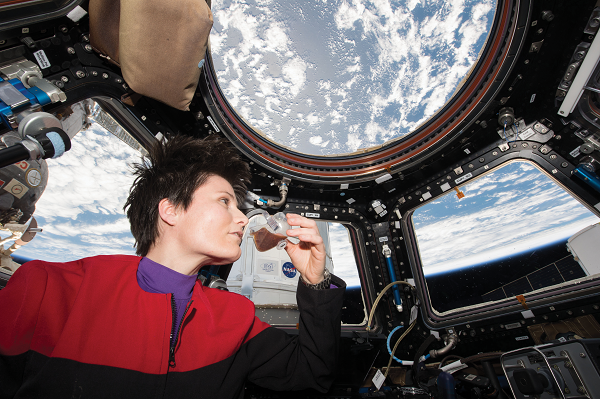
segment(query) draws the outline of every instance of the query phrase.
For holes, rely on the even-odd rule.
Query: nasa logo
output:
[[[290,278],[294,278],[296,276],[297,272],[296,268],[294,266],[291,262],[285,262],[282,267],[282,271],[286,277]]]
[[[274,271],[274,267],[273,263],[265,263],[261,264],[261,269],[265,272],[272,272]]]

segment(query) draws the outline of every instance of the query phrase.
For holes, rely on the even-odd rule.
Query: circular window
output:
[[[229,103],[254,131],[267,139],[296,153],[324,156],[367,152],[389,142],[406,138],[438,113],[461,87],[477,62],[494,21],[496,2],[492,0],[457,2],[421,2],[417,0],[377,2],[361,1],[280,2],[244,1],[233,0],[213,3],[214,22],[210,40],[213,63],[220,88]]]

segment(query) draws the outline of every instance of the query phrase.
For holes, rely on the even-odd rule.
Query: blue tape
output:
[[[392,336],[395,332],[401,328],[405,327],[403,326],[398,326],[392,330],[388,336],[387,341],[387,349],[390,355],[392,355],[392,352],[390,346],[390,341]],[[398,359],[397,357],[393,356],[393,359],[402,364],[402,360]]]
[[[55,155],[51,158],[57,158],[64,154],[65,152],[65,144],[61,136],[56,132],[50,132],[46,133],[46,135],[49,140],[50,140],[55,150]]]

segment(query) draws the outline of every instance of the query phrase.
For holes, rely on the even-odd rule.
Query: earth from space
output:
[[[357,152],[406,136],[440,110],[458,88],[477,60],[494,19],[496,3],[492,0],[445,1],[441,0],[369,1],[326,0],[305,2],[236,0],[213,1],[214,23],[210,38],[211,53],[219,84],[231,106],[255,129],[271,140],[297,152],[315,155],[331,155]]]

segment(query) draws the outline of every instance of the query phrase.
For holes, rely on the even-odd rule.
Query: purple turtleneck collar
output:
[[[159,293],[163,294],[172,293],[176,300],[190,299],[197,276],[195,274],[190,276],[178,272],[153,261],[146,257],[142,257],[138,267],[137,276],[138,283],[143,290],[152,293]]]

